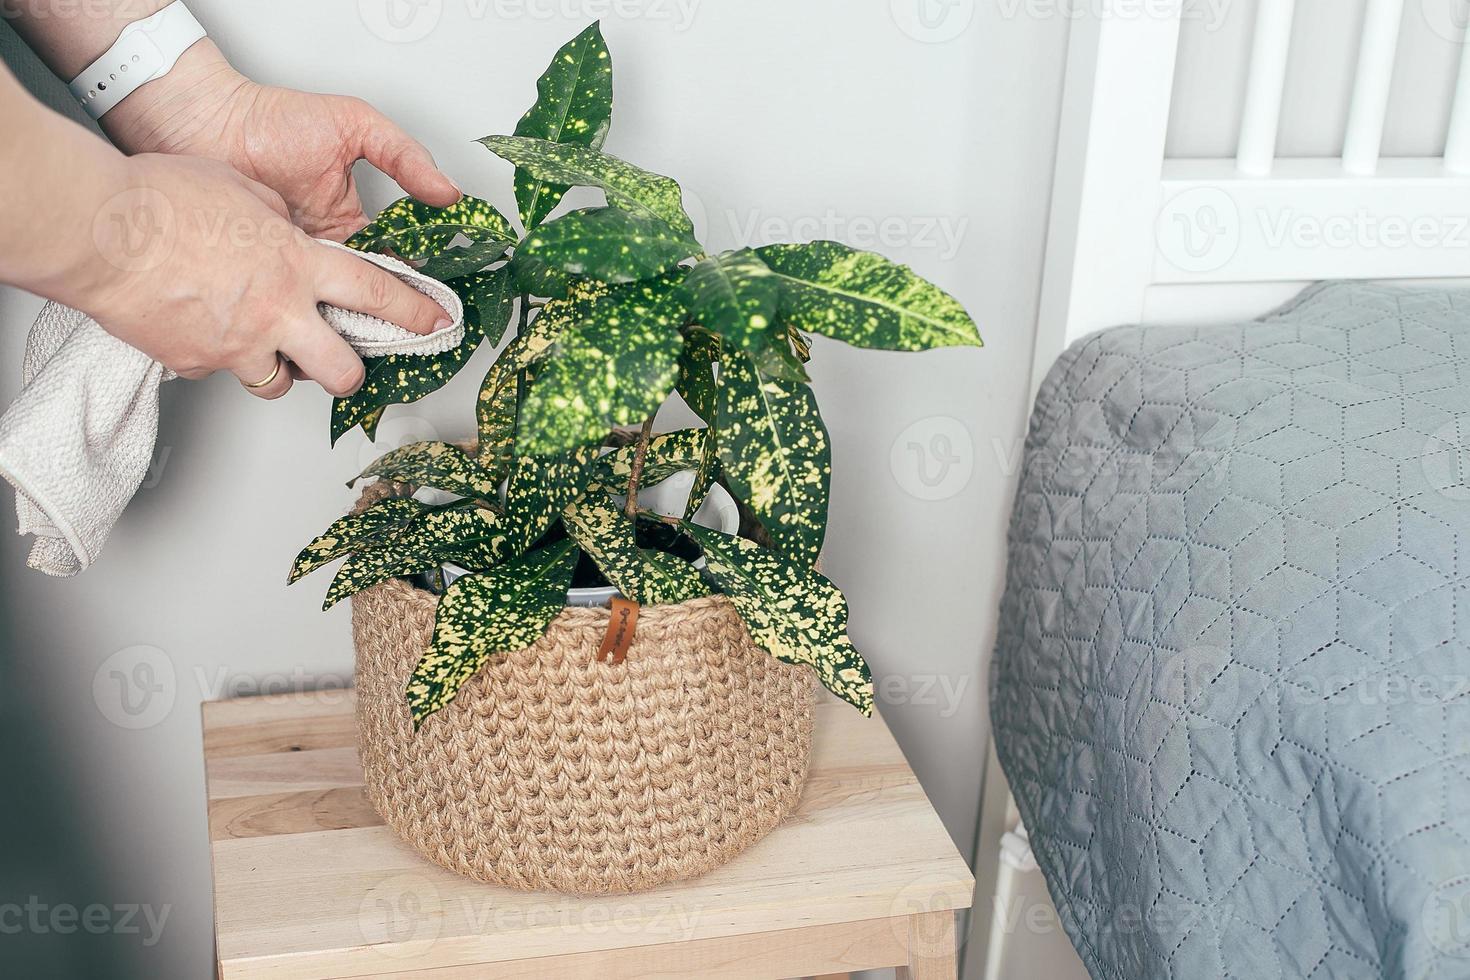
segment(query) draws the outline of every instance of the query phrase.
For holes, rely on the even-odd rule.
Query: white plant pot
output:
[[[639,505],[663,516],[681,517],[687,504],[695,476],[693,469],[677,473],[656,485],[639,489]],[[717,483],[712,484],[701,506],[692,517],[693,523],[731,535],[738,533],[740,522],[738,506],[725,488]],[[566,605],[576,607],[606,607],[619,593],[614,586],[568,589]],[[470,571],[447,561],[442,566],[445,587]],[[610,495],[620,506],[627,501],[624,495]],[[702,558],[694,564],[698,567],[704,562]]]

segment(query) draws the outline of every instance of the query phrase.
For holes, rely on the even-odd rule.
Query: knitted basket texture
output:
[[[408,679],[431,640],[438,596],[393,578],[352,597],[359,745],[368,799],[388,826],[431,861],[472,878],[509,887],[583,894],[632,892],[702,875],[726,863],[778,826],[798,803],[808,772],[815,691],[811,668],[783,664],[755,645],[731,603],[719,596],[642,609],[625,662],[616,665],[595,659],[610,619],[609,609],[566,608],[536,644],[490,661],[414,733],[405,694]],[[367,489],[357,510],[404,488],[381,481]]]

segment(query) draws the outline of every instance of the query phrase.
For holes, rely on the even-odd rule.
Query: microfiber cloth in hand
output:
[[[36,536],[27,565],[52,576],[72,576],[88,568],[96,559],[109,532],[146,477],[157,437],[160,386],[176,376],[162,365],[108,333],[86,314],[51,302],[40,313],[28,337],[23,366],[23,389],[0,419],[0,474],[16,488],[19,534]],[[453,290],[388,256],[354,252],[429,296],[446,310],[452,326],[423,336],[366,314],[321,305],[322,317],[363,357],[392,354],[435,355],[457,347],[464,339],[463,306]]]

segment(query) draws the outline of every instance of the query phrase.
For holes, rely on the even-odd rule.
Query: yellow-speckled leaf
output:
[[[583,492],[590,474],[590,464],[596,459],[596,448],[588,444],[558,456],[539,457],[521,456],[515,459],[507,487],[506,500],[506,521],[512,553],[521,554],[537,542],[560,517],[564,509]]]
[[[731,349],[756,350],[782,341],[783,330],[777,328],[776,318],[781,292],[778,278],[752,250],[746,249],[703,260],[692,268],[681,288],[692,319],[723,338]]]
[[[406,692],[416,730],[430,716],[452,700],[461,688],[491,657],[527,647],[542,637],[551,621],[565,607],[566,594],[578,557],[576,546],[569,540],[533,552],[484,574],[464,576],[453,582],[440,600],[432,644],[418,664],[407,685]]]
[[[719,339],[703,328],[689,328],[686,332],[684,347],[680,354],[677,390],[690,409],[707,424],[704,447],[691,492],[685,516],[690,518],[703,502],[711,485],[717,477],[719,468],[718,397],[714,368],[722,353]]]
[[[396,548],[379,548],[353,553],[343,564],[330,585],[322,607],[324,611],[350,595],[391,578],[427,572],[440,565],[440,559],[427,554]]]
[[[537,83],[538,99],[517,124],[515,135],[545,139],[550,142],[600,148],[609,129],[612,109],[612,62],[598,23],[593,23],[559,50]],[[554,209],[567,189],[566,185],[549,183],[519,169],[515,175],[515,193],[523,225],[529,230]]]
[[[431,487],[465,496],[489,500],[497,499],[499,481],[455,445],[439,441],[426,441],[403,446],[384,455],[364,470],[358,479],[378,477],[398,482]]]
[[[422,274],[443,282],[476,274],[501,259],[514,243],[495,240],[472,243],[463,247],[451,248],[428,259],[419,269]]]
[[[764,376],[747,354],[728,354],[722,359],[719,379],[718,435],[722,470],[731,487],[746,502],[784,555],[809,567],[818,559],[825,534],[831,470],[830,444],[813,395],[807,386]]]
[[[288,584],[293,583],[313,571],[357,549],[369,547],[387,534],[408,524],[422,516],[428,508],[422,502],[408,498],[390,498],[382,501],[360,514],[343,517],[332,523],[326,531],[307,545],[297,556],[288,577]]]
[[[604,493],[590,492],[567,507],[563,515],[569,535],[597,566],[604,576],[626,597],[644,605],[678,603],[710,593],[693,566],[673,555],[637,547],[634,525]]]
[[[457,237],[463,235],[473,243],[496,242],[515,243],[516,237],[513,227],[489,202],[468,196],[447,208],[436,208],[406,197],[395,202],[380,212],[376,219],[348,240],[348,246],[361,251],[390,252],[402,258],[415,260],[427,258],[444,252]]]
[[[870,716],[873,709],[873,690],[869,668],[848,637],[848,610],[844,596],[831,582],[814,570],[791,562],[753,542],[686,523],[685,530],[693,536],[706,555],[705,574],[736,607],[756,643],[782,662],[811,665],[826,688]]]
[[[531,318],[526,328],[501,353],[483,381],[476,404],[479,438],[478,459],[481,465],[502,480],[509,472],[513,458],[519,399],[518,390],[530,383],[530,369],[545,356],[559,337],[579,321],[578,303],[601,294],[607,288],[600,283],[577,287],[574,299],[551,300]]]
[[[356,425],[371,422],[374,428],[386,405],[411,403],[440,388],[455,376],[485,339],[487,329],[498,342],[514,310],[514,293],[509,273],[503,267],[463,279],[452,280],[448,283],[465,302],[465,339],[459,346],[441,354],[429,356],[398,355],[364,358],[365,382],[359,390],[347,398],[333,399],[331,437],[333,443]]]
[[[673,389],[682,340],[677,330],[685,312],[673,294],[677,273],[657,279],[614,287],[601,297],[575,303],[578,325],[560,336],[543,362],[523,404],[516,451],[532,455],[550,455],[590,442],[599,442],[616,426],[639,424],[656,410]]]
[[[676,231],[693,236],[693,224],[683,209],[681,189],[675,180],[644,170],[618,158],[595,149],[521,136],[491,136],[480,140],[488,149],[530,175],[542,180],[568,186],[588,186],[603,189],[610,205],[663,220]]]
[[[523,260],[538,260],[569,275],[590,278],[610,284],[626,283],[648,278],[670,269],[700,248],[690,235],[676,231],[662,220],[612,207],[580,209],[547,223],[527,235],[518,252]]]
[[[682,471],[695,469],[699,466],[706,443],[706,429],[701,427],[677,430],[653,436],[650,440],[640,481],[640,486],[651,487]],[[595,464],[595,478],[613,492],[622,493],[626,488],[636,456],[637,444],[623,447],[600,457]]]
[[[452,562],[471,570],[485,570],[512,558],[511,542],[503,518],[494,511],[484,507],[476,507],[439,510],[428,514],[414,527],[412,536],[407,543],[409,547],[428,551],[439,559]]]
[[[820,334],[860,347],[913,351],[946,346],[981,346],[977,327],[958,301],[908,268],[875,253],[856,250],[836,242],[819,241],[806,244],[765,246],[755,251],[780,279],[782,292],[780,318],[797,329]]]
[[[717,394],[715,367],[721,356],[720,340],[704,328],[691,327],[686,330],[684,345],[680,354],[678,367],[677,390],[688,406],[700,419],[711,425],[717,422]]]

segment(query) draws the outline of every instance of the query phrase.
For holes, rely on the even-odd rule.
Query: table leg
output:
[[[957,980],[957,956],[955,918],[953,910],[912,914],[909,918],[909,965],[896,969],[897,980]]]

